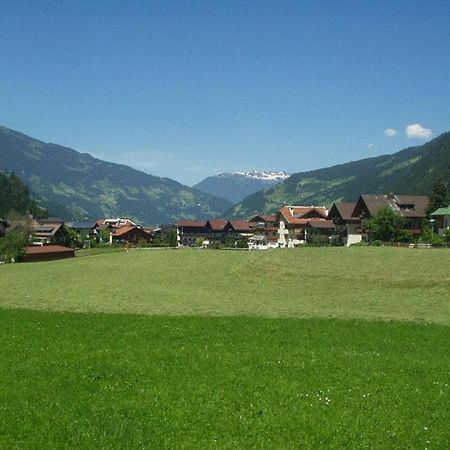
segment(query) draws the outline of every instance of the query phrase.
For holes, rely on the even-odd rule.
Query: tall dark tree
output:
[[[446,207],[450,205],[450,199],[448,193],[448,185],[441,176],[436,181],[433,186],[433,190],[430,196],[430,201],[427,210],[427,214],[429,217],[431,213],[442,207]]]

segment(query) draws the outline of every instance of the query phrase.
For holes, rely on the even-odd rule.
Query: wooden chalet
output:
[[[224,242],[230,239],[240,239],[242,236],[247,237],[251,236],[254,232],[251,227],[249,222],[245,220],[235,220],[214,219],[205,221],[187,220],[181,220],[176,223],[177,229],[177,241],[179,246],[186,246],[193,247],[197,246],[200,240],[208,243],[214,241]]]
[[[252,230],[248,221],[244,220],[229,220],[225,228],[226,233],[227,237],[234,238],[239,238],[242,236],[252,236]]]
[[[398,195],[392,194],[368,195],[364,194],[359,197],[356,203],[346,202],[338,202],[333,204],[328,217],[336,226],[334,238],[336,242],[341,242],[348,246],[361,241],[365,236],[363,225],[363,220],[372,218],[379,211],[383,208],[389,208],[396,214],[403,216],[405,219],[405,230],[415,234],[419,234],[421,230],[421,224],[426,218],[426,210],[430,199],[426,196]]]
[[[308,220],[305,226],[305,241],[310,242],[315,236],[323,236],[328,239],[327,243],[330,243],[334,235],[335,229],[335,224],[330,220],[316,220]]]
[[[249,219],[250,224],[259,224],[260,226],[269,227],[277,227],[277,220],[276,215],[257,214]]]
[[[217,241],[223,241],[227,236],[227,229],[228,221],[223,219],[215,219],[211,220],[208,220],[206,225],[207,229],[206,235],[208,240]]]
[[[44,219],[42,220],[34,220],[31,225],[31,233],[33,237],[33,241],[42,244],[56,244],[63,245],[67,243],[69,239],[67,231],[65,227],[64,222],[57,219]]]
[[[119,243],[136,244],[142,241],[147,243],[151,242],[152,238],[152,234],[146,231],[142,228],[140,226],[128,224],[119,227],[113,230],[110,234],[110,244],[115,242]]]
[[[361,220],[370,218],[382,208],[389,208],[395,213],[405,218],[405,229],[414,234],[420,234],[422,221],[427,217],[426,211],[429,201],[429,197],[425,196],[399,195],[389,194],[387,195],[361,195],[355,205],[352,216]]]
[[[186,220],[181,220],[176,222],[177,232],[177,242],[178,246],[182,246],[195,247],[199,239],[203,240],[207,239],[208,231],[208,221]]]
[[[353,217],[353,213],[356,203],[352,202],[338,202],[333,204],[328,215],[328,219],[332,221],[335,225],[335,230],[333,238],[335,243],[341,243],[348,246],[360,242],[362,238],[361,219],[357,217]]]

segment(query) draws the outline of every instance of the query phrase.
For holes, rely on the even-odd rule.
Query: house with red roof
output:
[[[119,243],[136,244],[143,241],[147,243],[151,242],[152,238],[152,234],[137,225],[127,224],[114,229],[110,232],[110,244],[115,242]]]
[[[208,236],[208,221],[204,220],[201,221],[197,220],[180,220],[176,222],[177,234],[177,245],[184,247],[196,247],[198,243],[201,239],[201,241],[207,240]]]
[[[279,232],[278,242],[280,247],[293,247],[307,242],[308,238],[308,233],[312,235],[317,234],[331,235],[334,231],[334,227],[327,218],[328,214],[328,209],[324,206],[284,206],[277,211],[276,218],[279,225]]]
[[[242,237],[248,237],[254,234],[249,222],[245,220],[210,219],[205,221],[189,220],[181,220],[176,222],[177,232],[177,238],[178,246],[185,246],[192,247],[199,246],[201,241],[203,246],[208,246],[210,242],[215,241],[223,242],[231,240],[238,240]]]
[[[228,221],[224,219],[214,219],[207,221],[207,239],[213,241],[222,241],[226,238]]]

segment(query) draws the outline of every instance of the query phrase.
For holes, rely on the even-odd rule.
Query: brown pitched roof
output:
[[[335,225],[332,221],[323,219],[310,219],[305,226],[317,229],[334,229]]]
[[[257,222],[261,221],[268,222],[274,222],[276,221],[276,217],[275,215],[257,214],[249,219],[250,222]]]
[[[34,235],[43,237],[48,236],[53,236],[62,228],[63,224],[59,223],[51,223],[39,224],[41,223],[33,225],[31,229],[31,230]]]
[[[75,251],[73,249],[59,245],[48,245],[42,246],[39,245],[35,246],[29,246],[25,248],[25,255],[36,254],[59,253],[71,252]]]
[[[426,217],[426,212],[429,202],[429,198],[430,197],[426,196],[397,195],[399,196],[395,196],[397,204],[403,216],[408,217]],[[410,207],[413,206],[413,208]]]
[[[197,227],[199,228],[206,227],[207,223],[207,221],[184,220],[181,220],[176,222],[176,226],[179,227]]]
[[[385,207],[390,207],[393,211],[406,217],[426,217],[426,209],[428,205],[429,199],[427,196],[397,195],[389,194],[391,195],[362,195],[361,197],[364,201],[371,215],[375,214],[379,210]]]
[[[222,231],[226,226],[228,222],[226,221],[228,220],[220,219],[214,219],[208,221],[213,231]]]
[[[125,235],[131,231],[136,230],[138,230],[145,234],[149,234],[150,236],[150,233],[135,225],[132,225],[128,224],[115,229],[111,234],[115,237],[120,237]]]
[[[361,197],[368,209],[370,214],[373,215],[378,211],[383,208],[391,206],[392,208],[392,204],[390,203],[387,195],[369,195],[363,194]]]
[[[343,220],[349,220],[352,218],[352,214],[355,206],[355,202],[338,202],[333,204],[332,210],[334,206]]]
[[[230,226],[237,232],[250,232],[251,230],[250,226],[248,221],[242,220],[232,220],[230,221],[229,222]]]

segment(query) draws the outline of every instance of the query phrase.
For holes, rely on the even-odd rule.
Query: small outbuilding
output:
[[[45,261],[61,259],[74,257],[75,253],[74,249],[68,247],[57,245],[38,245],[34,246],[29,246],[25,248],[24,262],[30,262]]]
[[[437,222],[438,234],[442,235],[447,232],[446,231],[450,229],[450,206],[446,207],[440,208],[432,213],[431,212],[431,217],[433,217]]]

